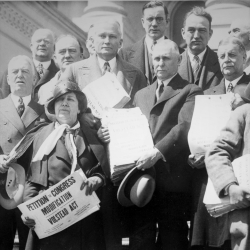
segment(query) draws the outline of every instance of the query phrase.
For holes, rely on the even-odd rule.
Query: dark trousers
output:
[[[21,219],[21,213],[19,209],[18,208],[10,210],[5,209],[0,206],[0,249],[3,250],[11,250],[13,249],[15,234],[16,234],[16,230],[18,230],[19,240],[19,250],[24,250],[25,248],[26,243],[28,234],[28,227],[24,225]]]
[[[119,204],[117,199],[117,195],[118,187],[114,186],[113,185],[109,179],[107,185],[103,188],[103,192],[101,204],[101,211],[103,220],[106,248],[108,250],[120,250],[124,249],[145,250],[155,250],[156,228],[156,224],[154,216],[154,211],[151,202],[144,207],[140,208],[135,206],[128,207],[124,207]],[[123,245],[123,244],[125,238],[128,238],[127,245]]]
[[[156,191],[154,199],[155,201],[155,212],[159,228],[159,234],[157,240],[157,249],[164,250],[188,250],[188,236],[187,215],[188,207],[189,195],[185,193],[169,193],[171,192],[165,193]]]

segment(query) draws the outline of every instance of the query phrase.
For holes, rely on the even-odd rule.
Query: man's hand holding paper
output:
[[[201,154],[202,155],[195,155],[191,154],[192,155],[189,155],[188,159],[188,163],[192,168],[196,168],[198,169],[203,168],[205,167],[204,158],[205,160],[205,155]]]
[[[229,192],[230,202],[231,204],[235,204],[237,209],[249,207],[250,205],[250,192],[249,188],[247,188],[234,184],[229,187]]]

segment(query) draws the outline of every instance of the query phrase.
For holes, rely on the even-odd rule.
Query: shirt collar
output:
[[[33,59],[34,64],[36,68],[37,68],[40,63],[42,64],[44,69],[48,69],[51,63],[51,59],[50,61],[42,62],[40,62],[35,59]]]
[[[163,82],[164,86],[164,88],[168,85],[171,80],[178,74],[176,73],[175,75],[170,78],[163,81],[158,79],[158,85],[162,84],[160,83]]]
[[[19,103],[18,101],[20,97],[15,95],[12,93],[11,94],[11,98],[16,108],[18,107]],[[27,95],[29,96],[22,97],[25,108],[27,107],[27,106],[31,100],[31,95]]]
[[[145,40],[147,47],[148,50],[151,55],[152,53],[152,48],[151,50],[153,43],[154,40],[148,36],[146,34]],[[166,40],[165,39],[165,37],[163,36],[155,41],[157,41],[158,44],[160,41]]]
[[[241,76],[237,78],[232,81],[227,81],[229,80],[225,79],[225,85],[226,91],[230,82],[231,82],[233,86],[234,89],[235,87],[240,79],[241,79],[244,74],[241,75]]]
[[[106,61],[109,63],[111,71],[112,72],[113,72],[116,66],[116,57],[115,57],[109,61]],[[100,67],[100,68],[103,74],[104,63],[106,62],[105,60],[104,60],[98,56],[97,56]]]
[[[191,53],[189,49],[187,49],[188,54],[190,59],[191,64],[194,63],[194,57],[195,55]],[[207,48],[198,55],[197,56],[199,57],[200,63],[201,63],[207,50]]]

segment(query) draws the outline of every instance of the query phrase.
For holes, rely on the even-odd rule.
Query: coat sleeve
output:
[[[222,131],[220,135],[212,145],[206,155],[205,162],[208,174],[213,183],[214,186],[217,193],[220,197],[223,197],[223,190],[229,183],[234,182],[238,182],[234,174],[232,166],[232,161],[241,153],[243,144],[243,139],[246,123],[246,119],[247,109],[249,109],[249,105],[243,105],[235,110],[232,114],[226,126]],[[249,120],[249,114],[248,117]]]
[[[162,153],[166,161],[167,161],[174,157],[184,149],[188,149],[188,145],[187,138],[190,126],[194,108],[195,100],[195,96],[198,95],[203,95],[203,93],[201,89],[195,85],[188,85],[190,89],[188,95],[187,93],[186,99],[178,114],[178,121],[176,125],[172,127],[172,128],[160,141],[156,143],[155,147]]]

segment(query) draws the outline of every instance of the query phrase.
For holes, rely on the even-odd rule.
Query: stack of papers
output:
[[[206,190],[203,201],[210,215],[214,217],[218,217],[231,211],[235,209],[236,209],[236,205],[232,204],[230,204],[230,201],[229,196],[223,198],[219,198],[210,179],[208,179],[208,183],[206,189]],[[247,154],[243,156],[236,159],[232,162],[234,173],[240,186],[244,186],[250,190],[250,154]]]
[[[128,172],[130,170],[134,167],[138,159],[141,155],[147,151],[152,149],[154,146],[152,138],[149,127],[148,121],[139,108],[133,108],[131,109],[107,109],[103,118],[102,123],[107,125],[110,133],[109,153],[111,169],[111,180],[115,183],[121,181]]]
[[[94,81],[87,85],[82,91],[87,96],[88,106],[91,110],[94,116],[100,119],[102,118],[105,108],[121,108],[125,106],[131,99],[127,92],[124,89],[117,79],[116,76],[106,71],[106,74]]]

